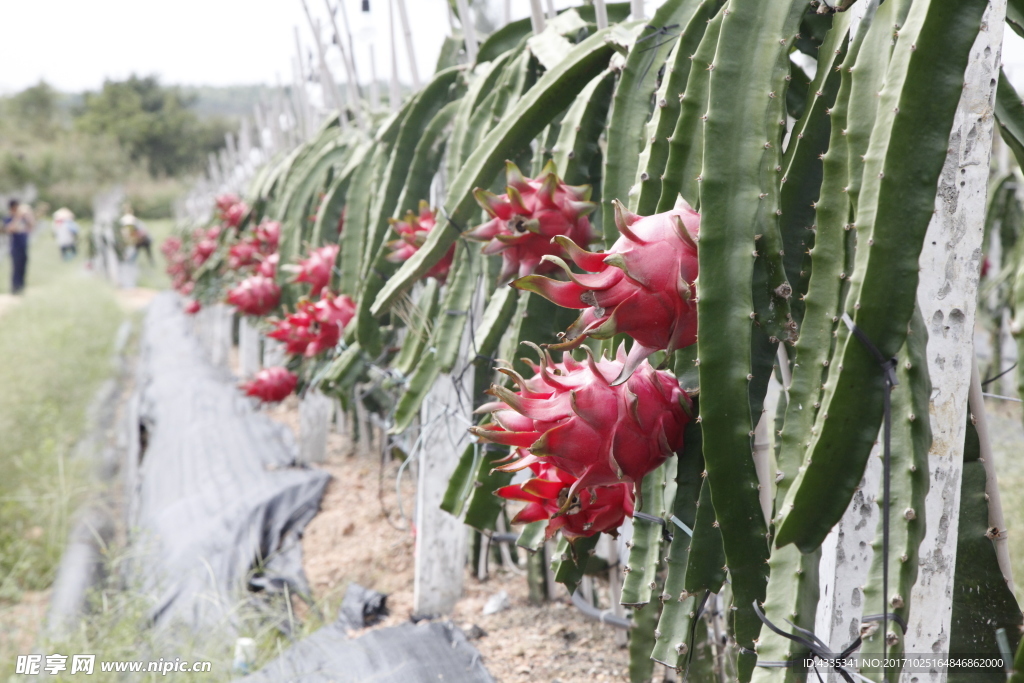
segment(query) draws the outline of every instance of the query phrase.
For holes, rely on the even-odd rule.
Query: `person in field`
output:
[[[151,248],[152,244],[151,238],[143,223],[129,211],[120,219],[124,242],[129,247],[128,262],[135,262],[139,251],[144,251],[150,264],[154,264]]]
[[[80,229],[71,210],[65,207],[54,212],[52,226],[53,232],[63,260],[67,261],[73,259],[77,253],[77,242]]]
[[[3,219],[4,231],[8,234],[10,242],[10,251],[12,262],[12,283],[11,290],[13,294],[20,294],[24,288],[28,262],[29,236],[35,226],[35,219],[30,206],[21,204],[17,199],[10,199],[9,204],[9,214]]]

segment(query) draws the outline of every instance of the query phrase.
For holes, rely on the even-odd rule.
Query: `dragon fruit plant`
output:
[[[588,338],[607,339],[621,332],[635,339],[618,382],[624,381],[643,360],[658,350],[674,351],[695,343],[697,334],[697,316],[695,288],[698,272],[697,245],[700,217],[684,200],[673,210],[642,218],[615,202],[615,224],[621,235],[606,253],[585,251],[567,237],[555,237],[575,264],[588,273],[575,274],[559,256],[544,256],[545,260],[562,268],[569,279],[563,282],[533,274],[514,281],[512,286],[539,294],[560,306],[584,310],[565,334],[565,341],[552,347],[557,350],[577,347]]]
[[[241,388],[246,395],[257,398],[264,403],[276,403],[282,401],[295,390],[298,382],[298,376],[282,367],[268,367],[257,372],[253,379],[242,384]]]
[[[387,246],[391,250],[386,259],[392,263],[401,263],[412,257],[423,245],[428,235],[436,226],[436,212],[431,209],[427,201],[421,200],[419,206],[419,215],[414,214],[410,209],[402,220],[389,218],[392,229],[399,235],[399,239],[389,242]],[[435,264],[425,273],[423,277],[435,277],[441,284],[445,282],[453,261],[455,249],[454,243],[444,257]]]
[[[644,360],[626,382],[616,385],[612,382],[622,374],[627,355],[620,349],[615,359],[595,359],[588,348],[585,362],[578,362],[567,352],[561,362],[554,362],[546,350],[538,349],[540,364],[532,364],[535,375],[527,380],[507,366],[500,370],[514,381],[518,392],[496,384],[488,392],[498,400],[482,405],[477,412],[490,413],[494,423],[471,428],[470,432],[484,440],[516,449],[499,471],[513,472],[538,464],[551,465],[575,478],[566,495],[569,501],[583,489],[626,483],[638,486],[642,479],[682,447],[685,426],[689,422],[692,402],[671,373],[656,370]]]
[[[569,186],[560,179],[553,164],[547,164],[536,179],[527,179],[513,162],[506,162],[506,194],[497,195],[479,188],[474,191],[474,197],[492,220],[464,234],[467,239],[486,242],[482,252],[488,255],[501,254],[503,260],[499,280],[503,282],[516,275],[521,277],[534,273],[552,272],[557,266],[544,260],[545,256],[561,256],[565,253],[561,244],[552,240],[557,237],[565,237],[575,243],[588,246],[594,236],[587,216],[597,208],[597,204],[589,201],[592,189],[588,186]]]

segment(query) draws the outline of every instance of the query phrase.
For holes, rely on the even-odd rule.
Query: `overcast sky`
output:
[[[300,0],[175,0],[161,3],[141,0],[0,0],[3,30],[0,93],[23,89],[43,79],[63,91],[97,89],[105,78],[120,79],[132,74],[159,74],[165,83],[195,85],[274,84],[278,76],[287,83],[291,80],[293,58],[296,52],[294,26],[308,50],[313,48],[312,35]],[[371,13],[361,13],[362,0],[342,0],[353,26],[360,80],[369,80],[370,45],[374,48],[378,76],[383,80],[391,75],[387,0],[370,0]],[[451,30],[445,0],[406,0],[420,73],[424,78],[432,72],[441,44]],[[327,10],[324,0],[306,0],[314,16],[324,22],[327,37]],[[529,0],[510,0],[512,18],[528,17]],[[400,79],[409,83],[408,60],[403,50],[398,56]],[[497,16],[502,16],[505,0],[490,0]],[[579,0],[556,0],[556,8],[580,5]],[[340,59],[332,47],[330,62],[340,72]],[[661,0],[646,0],[649,7],[661,4]]]
[[[176,0],[164,3],[135,0],[0,0],[3,27],[0,92],[14,92],[43,80],[64,91],[96,90],[105,79],[122,79],[131,74],[158,74],[166,84],[202,85],[275,84],[278,78],[288,84],[292,79],[292,62],[296,53],[294,27],[298,27],[306,51],[313,49],[312,35],[300,0]],[[343,0],[353,26],[360,80],[369,79],[371,45],[375,55],[377,75],[383,80],[391,76],[387,0],[370,0],[371,13],[361,13],[362,0]],[[431,74],[442,42],[451,29],[445,0],[406,0],[421,78]],[[1019,88],[1024,86],[1024,42],[1010,31],[1004,56],[1008,72]],[[328,33],[325,0],[307,0],[312,13],[324,23],[324,36]],[[513,19],[529,16],[529,0],[508,0]],[[401,81],[410,82],[408,60],[403,49],[397,57]],[[329,61],[339,81],[344,79],[339,54],[331,47]],[[497,19],[502,17],[506,0],[489,0]],[[582,4],[580,0],[555,0],[557,9]],[[647,0],[648,15],[664,0]]]

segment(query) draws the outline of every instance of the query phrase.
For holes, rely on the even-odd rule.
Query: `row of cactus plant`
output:
[[[465,449],[442,506],[487,533],[507,507],[528,548],[560,534],[568,551],[556,558],[556,573],[573,591],[599,534],[613,534],[638,510],[664,521],[635,520],[622,602],[634,609],[631,677],[649,679],[653,660],[703,681],[722,667],[742,680],[777,680],[780,669],[756,666],[801,655],[800,647],[763,627],[755,602],[774,624],[814,629],[818,548],[854,497],[881,424],[884,386],[875,360],[839,321],[847,313],[887,357],[899,355],[902,368],[894,406],[894,461],[892,594],[883,596],[874,572],[866,596],[905,617],[910,609],[927,486],[927,404],[930,389],[923,354],[926,330],[914,313],[918,261],[972,44],[981,26],[985,0],[864,0],[860,21],[822,1],[666,0],[648,22],[628,21],[626,3],[608,5],[612,26],[598,30],[592,6],[566,10],[534,36],[527,21],[513,22],[482,41],[475,64],[448,50],[430,81],[392,113],[339,111],[311,139],[267,163],[244,198],[223,197],[212,225],[187,229],[165,246],[186,310],[224,300],[286,346],[287,367],[264,369],[245,390],[267,402],[314,386],[354,410],[357,382],[375,378],[374,409],[397,435],[414,426],[425,396],[442,375],[473,367],[478,444]],[[753,455],[758,424],[775,419],[776,477],[759,478]],[[1003,135],[1024,141],[1024,110],[1009,107],[1001,89]],[[791,377],[776,417],[764,412],[772,372]],[[706,638],[702,619],[719,603],[726,605],[725,641]],[[767,487],[772,505],[767,516],[760,500]],[[804,673],[789,667],[784,678],[801,681]]]

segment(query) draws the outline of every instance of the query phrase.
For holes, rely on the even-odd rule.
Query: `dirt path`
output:
[[[17,305],[20,301],[19,297],[11,294],[0,294],[0,315],[2,315],[11,308]]]
[[[379,626],[394,625],[410,619],[413,605],[413,536],[398,509],[395,488],[396,465],[382,477],[376,456],[350,456],[347,442],[338,434],[329,435],[328,461],[323,467],[334,476],[323,501],[321,512],[308,526],[303,539],[304,567],[317,601],[323,603],[326,615],[336,614],[348,583],[353,581],[387,594],[391,616]],[[528,603],[526,576],[499,569],[482,583],[467,570],[464,596],[451,617],[469,634],[475,625],[487,634],[474,640],[488,669],[498,681],[565,682],[628,681],[628,651],[615,644],[613,629],[588,620],[570,603],[567,595],[558,602],[538,606]],[[510,594],[511,608],[485,617],[481,610],[489,597],[502,590]],[[270,410],[273,417],[295,428],[298,422],[294,402]],[[405,515],[411,514],[415,491],[407,476],[401,488]],[[607,585],[597,587],[607,595]]]

